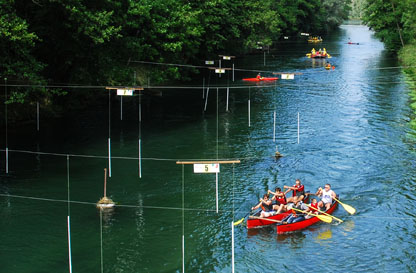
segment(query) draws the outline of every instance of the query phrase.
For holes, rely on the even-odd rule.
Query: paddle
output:
[[[339,203],[340,203],[347,212],[352,215],[356,212],[356,209],[351,206],[347,204],[345,204],[335,198],[334,199]]]
[[[244,221],[245,217],[247,217],[248,213],[249,215],[250,213],[249,211],[244,217],[239,220],[235,222],[234,221],[234,226],[236,226],[240,224]]]
[[[309,213],[306,214],[313,216],[314,216],[321,220],[322,221],[327,223],[331,223],[332,222],[332,218],[328,216],[322,215],[317,215]],[[305,213],[304,211],[294,208],[291,209],[299,212]]]
[[[326,215],[333,218],[334,219],[342,223],[344,221],[340,219],[327,213],[320,210],[317,210],[317,211]],[[305,205],[309,207],[309,208],[313,208],[313,207],[307,204]]]
[[[251,216],[252,219],[257,219],[269,221],[274,222],[280,223],[283,221],[278,220],[265,218],[256,216]]]
[[[244,217],[239,220],[235,222],[234,221],[234,226],[236,226],[242,223],[247,216],[251,213],[251,211],[247,213]]]

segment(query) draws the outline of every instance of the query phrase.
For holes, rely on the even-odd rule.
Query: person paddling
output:
[[[274,210],[278,211],[275,213],[278,214],[282,212],[282,211],[286,211],[287,207],[287,200],[285,194],[282,192],[280,187],[277,187],[274,192],[270,190],[268,190],[268,194],[273,194],[272,201],[274,200],[277,203],[273,204],[273,210]]]
[[[296,179],[295,184],[296,185],[290,186],[286,186],[285,184],[284,188],[287,189],[284,193],[285,194],[291,191],[293,191],[293,196],[288,198],[287,200],[288,204],[289,202],[293,202],[296,203],[303,200],[305,196],[305,194],[304,185],[302,185],[300,179]]]
[[[258,80],[262,80],[263,78],[259,72],[256,78]]]
[[[320,188],[318,190],[316,194],[316,195],[320,197],[321,199],[318,204],[319,209],[320,208],[325,207],[325,210],[328,210],[330,208],[332,204],[333,198],[336,198],[336,193],[331,189],[331,185],[329,184],[325,184],[324,189]]]
[[[268,194],[264,194],[263,198],[261,198],[259,204],[251,208],[251,210],[255,210],[261,207],[262,211],[261,212],[260,217],[267,217],[271,216],[275,214],[275,211],[273,211],[273,207],[272,202],[268,197]]]

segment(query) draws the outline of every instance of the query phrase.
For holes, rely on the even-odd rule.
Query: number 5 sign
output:
[[[193,164],[194,168],[194,173],[218,173],[220,172],[220,168],[218,163],[212,164]]]

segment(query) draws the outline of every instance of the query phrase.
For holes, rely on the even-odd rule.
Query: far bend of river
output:
[[[215,174],[194,174],[191,165],[184,166],[184,180],[181,166],[176,164],[176,159],[215,159],[217,155],[217,140],[216,89],[211,89],[206,114],[202,115],[201,102],[188,108],[173,97],[171,103],[167,102],[164,116],[146,119],[142,128],[142,178],[138,179],[138,161],[133,159],[112,158],[112,173],[107,189],[108,195],[120,205],[102,218],[102,265],[101,260],[100,213],[94,205],[103,195],[103,170],[107,165],[108,114],[106,107],[99,109],[93,108],[55,123],[41,123],[41,133],[36,135],[36,126],[29,125],[19,130],[9,130],[9,149],[80,155],[100,155],[104,158],[69,156],[45,155],[10,152],[9,175],[5,174],[4,130],[1,128],[0,205],[0,272],[68,272],[67,214],[70,215],[73,272],[109,272],[182,272],[182,231],[185,234],[185,272],[231,272],[231,221],[242,218],[267,190],[292,184],[299,177],[311,192],[329,182],[344,202],[356,208],[358,212],[351,217],[341,206],[335,212],[335,216],[344,220],[342,224],[317,224],[303,231],[285,235],[277,235],[275,227],[248,231],[244,223],[235,227],[235,272],[413,272],[416,265],[416,148],[416,133],[408,125],[412,117],[408,95],[409,91],[395,58],[387,54],[383,46],[366,27],[345,25],[337,32],[324,38],[324,43],[315,47],[325,47],[334,57],[328,61],[336,67],[332,72],[323,68],[324,61],[307,59],[305,55],[313,46],[301,41],[291,42],[266,56],[266,67],[262,54],[248,56],[235,62],[235,68],[255,70],[300,72],[293,81],[280,80],[271,88],[230,89],[230,111],[225,113],[225,90],[220,88],[218,124],[218,158],[241,159],[241,164],[221,165],[219,177],[219,214],[215,213]],[[112,157],[138,157],[137,105],[133,102],[136,98],[125,98],[124,120],[120,122],[118,98],[113,101],[111,127]],[[242,77],[255,77],[256,73],[236,71],[236,84],[243,85]],[[276,145],[285,156],[277,161],[273,157]],[[185,189],[184,202],[186,208],[182,225],[182,181]],[[276,109],[276,143],[273,143],[273,113]],[[300,144],[297,143],[297,112],[300,116]],[[248,127],[248,101],[249,97],[251,119]],[[68,178],[71,203],[68,211]],[[348,38],[360,45],[347,45]],[[15,196],[25,196],[45,199],[26,199]],[[202,86],[202,78],[196,81]]]

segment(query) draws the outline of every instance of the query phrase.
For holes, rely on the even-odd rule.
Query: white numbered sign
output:
[[[215,163],[216,164],[193,164],[194,168],[194,173],[219,173],[220,171],[220,169],[219,164]]]
[[[281,74],[281,79],[292,80],[294,79],[294,74]]]
[[[133,94],[133,90],[121,89],[117,89],[117,95],[126,96],[132,96]]]

